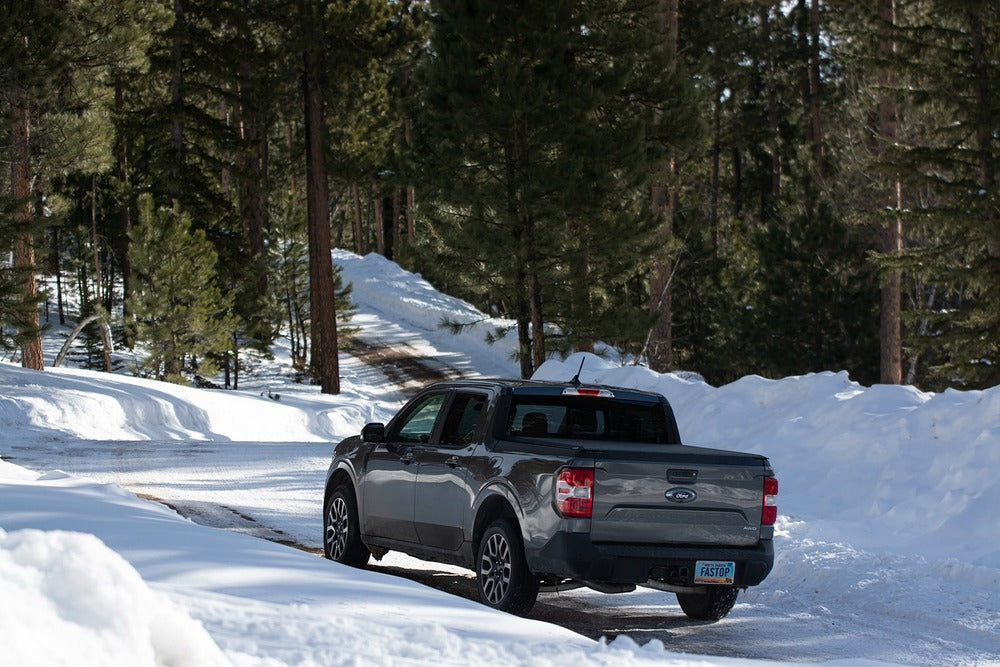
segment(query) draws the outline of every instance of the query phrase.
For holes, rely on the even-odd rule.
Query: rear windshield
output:
[[[514,396],[505,433],[506,437],[553,438],[570,438],[578,440],[653,443],[674,444],[675,440],[668,426],[664,407],[658,403],[636,402],[604,398],[595,398],[575,396]]]

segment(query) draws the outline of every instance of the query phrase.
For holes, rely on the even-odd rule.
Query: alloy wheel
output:
[[[344,555],[347,543],[349,530],[349,518],[347,504],[342,496],[338,495],[330,503],[327,520],[326,535],[326,540],[329,556],[334,560],[340,561]]]
[[[480,574],[483,592],[489,603],[497,606],[505,596],[510,586],[512,566],[512,559],[509,545],[503,534],[495,533],[490,535],[483,550],[480,565]]]

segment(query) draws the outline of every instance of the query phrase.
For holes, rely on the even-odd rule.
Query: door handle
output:
[[[455,468],[459,467],[461,462],[458,456],[452,456],[445,460],[446,465],[451,468]]]
[[[400,457],[401,462],[406,465],[412,464],[414,460],[414,456],[412,451],[408,451],[403,454]]]
[[[697,482],[698,476],[698,471],[693,469],[671,469],[667,471],[667,479],[669,483],[676,484],[693,484]]]

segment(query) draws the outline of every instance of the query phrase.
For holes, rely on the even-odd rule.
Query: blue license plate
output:
[[[701,584],[731,585],[734,583],[735,571],[735,563],[731,561],[697,561],[695,565],[694,583]]]

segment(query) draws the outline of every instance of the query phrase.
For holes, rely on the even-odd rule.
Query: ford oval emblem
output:
[[[677,503],[688,503],[693,501],[696,499],[697,495],[694,490],[686,488],[674,488],[666,491],[665,494],[665,498],[669,501]]]

